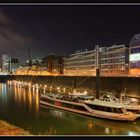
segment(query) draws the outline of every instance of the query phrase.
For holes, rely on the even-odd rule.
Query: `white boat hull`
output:
[[[124,113],[119,114],[115,113],[111,113],[100,111],[94,110],[90,108],[86,111],[78,110],[79,109],[74,109],[66,107],[56,105],[49,103],[45,101],[40,101],[40,105],[41,104],[53,107],[60,109],[61,109],[77,113],[90,116],[96,117],[100,118],[113,120],[126,121],[133,121],[139,117],[138,115],[132,114],[122,114]],[[85,106],[87,105],[80,103],[75,103],[74,101],[74,105],[75,104],[85,107],[86,109],[89,108]],[[52,101],[59,101],[59,102],[62,100],[52,99]],[[63,102],[67,102],[71,103],[68,101],[61,101]],[[51,98],[49,97],[47,98],[49,99]],[[45,97],[46,99],[47,97],[47,96]],[[71,102],[72,103],[73,105],[73,102]]]

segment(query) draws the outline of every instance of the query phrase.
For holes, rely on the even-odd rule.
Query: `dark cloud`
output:
[[[9,17],[5,15],[3,11],[0,11],[0,25],[2,25],[3,26],[12,24],[12,22]]]
[[[25,55],[27,48],[31,44],[33,40],[29,37],[26,36],[22,34],[17,31],[16,30],[14,25],[14,21],[10,18],[2,11],[0,11],[0,47],[1,45],[0,49],[0,53],[2,56],[3,52],[5,54],[9,53],[11,56],[16,57],[21,57],[21,52],[19,55],[19,52],[23,51],[23,55]]]
[[[44,5],[40,6],[38,5],[34,6],[24,5],[23,6],[13,5],[3,6],[3,4],[0,8],[1,9],[0,14],[0,54],[8,53],[12,56],[16,56],[20,58],[24,62],[27,58],[28,54],[27,49],[29,46],[31,49],[31,54],[32,58],[38,57],[42,57],[50,53],[55,53],[61,55],[68,55],[76,51],[86,49],[90,50],[94,48],[95,44],[99,44],[101,46],[110,46],[114,44],[128,44],[131,38],[134,34],[140,32],[139,24],[140,26],[140,21],[138,17],[140,16],[140,6],[92,6],[50,6]]]

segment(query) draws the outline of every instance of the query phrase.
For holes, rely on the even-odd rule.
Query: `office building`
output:
[[[19,69],[19,62],[18,58],[10,58],[9,61],[9,71],[10,73],[14,73],[15,72],[18,67]]]
[[[100,53],[100,65],[101,75],[106,76],[123,76],[128,74],[127,67],[128,66],[127,63],[126,59],[127,53],[126,54],[127,47],[124,45],[113,45],[109,47],[104,47],[104,48]]]
[[[1,60],[2,72],[5,73],[9,73],[9,64],[10,56],[5,54],[3,54]]]
[[[48,55],[42,59],[42,64],[41,65],[42,67],[46,67],[48,72],[52,73],[53,74],[63,74],[63,57],[62,56],[58,56],[54,54],[50,54]]]
[[[26,61],[26,65],[29,66],[30,65],[31,66],[40,66],[42,61],[42,59],[38,57],[30,60],[30,64],[29,64],[29,60]]]
[[[77,51],[76,53],[72,54],[68,57],[65,57],[64,60],[64,75],[72,75],[70,76],[77,75],[77,76],[86,75],[84,76],[90,75],[92,76],[96,74],[95,65],[95,50],[88,51],[86,50],[84,51]]]

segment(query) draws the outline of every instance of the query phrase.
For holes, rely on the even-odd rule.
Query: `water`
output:
[[[122,122],[100,119],[86,116],[78,114],[60,110],[48,107],[41,106],[39,103],[39,90],[31,88],[19,87],[12,85],[8,84],[0,83],[0,119],[7,121],[7,122],[22,128],[30,132],[35,135],[126,135],[131,136],[136,135],[140,135],[140,119],[139,119],[134,122]]]

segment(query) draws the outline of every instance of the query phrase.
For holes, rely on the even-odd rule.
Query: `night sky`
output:
[[[27,50],[29,46],[31,49],[31,58],[42,57],[50,53],[54,53],[58,55],[62,55],[65,56],[75,52],[75,51],[88,49],[89,50],[94,48],[95,44],[99,44],[101,46],[110,46],[114,44],[124,44],[128,45],[131,38],[134,34],[140,33],[140,6],[99,6],[95,5],[83,6],[60,6],[54,5],[50,6],[44,5],[37,6],[21,5],[12,6],[12,5],[5,6],[0,4],[0,55],[4,54],[8,54],[12,56],[20,58],[20,62],[23,63],[27,58]]]

